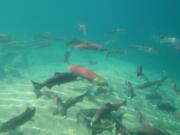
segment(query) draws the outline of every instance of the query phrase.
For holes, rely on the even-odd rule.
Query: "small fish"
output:
[[[139,51],[141,51],[148,54],[158,54],[158,52],[155,48],[144,45],[136,45],[132,46],[132,47]]]
[[[147,123],[144,117],[141,112],[138,112],[139,118],[139,120],[143,127],[138,129],[135,133],[134,135],[169,135],[167,132],[163,131],[160,130],[160,129],[152,127],[149,123]]]
[[[75,75],[75,74],[71,72],[67,72],[61,73],[56,72],[53,77],[50,78],[46,80],[41,83],[39,83],[32,81],[32,83],[34,87],[34,91],[37,97],[40,97],[41,95],[41,91],[40,91],[43,87],[47,86],[45,87],[51,88],[56,85],[59,85],[64,83],[71,82],[77,80],[77,75]]]
[[[145,74],[144,74],[143,70],[143,66],[141,64],[139,65],[138,66],[136,72],[136,76],[139,77],[143,77],[144,80],[148,82],[149,80]]]
[[[4,132],[8,132],[14,130],[27,122],[32,119],[33,116],[35,115],[36,109],[35,107],[27,107],[25,111],[19,115],[16,116],[7,121],[2,123],[0,126],[0,133]]]
[[[125,83],[128,88],[128,95],[131,99],[135,96],[137,95],[134,93],[134,89],[131,82],[127,81],[125,82],[127,83]]]
[[[91,124],[91,127],[101,119],[104,117],[108,117],[106,116],[110,115],[111,112],[114,111],[118,110],[121,106],[126,105],[126,104],[127,103],[125,99],[122,103],[112,103],[114,104],[110,103],[107,103],[98,110],[92,118],[91,121],[90,126]]]
[[[57,108],[56,109],[53,113],[55,115],[60,114],[58,113],[62,110],[60,109],[63,108],[64,104],[62,100],[56,93],[49,91],[46,91],[42,92],[42,94],[52,99],[53,99],[54,103],[55,103]]]
[[[175,81],[174,80],[170,80],[170,86],[175,93],[178,94],[180,90],[178,89]]]
[[[70,59],[71,53],[68,51],[66,51],[64,55],[64,63],[69,64],[70,62],[69,61],[69,57]]]
[[[159,102],[161,103],[157,103],[156,106],[158,109],[169,112],[176,112],[178,109],[170,104],[171,103],[165,102]]]
[[[63,116],[66,116],[67,114],[67,110],[71,107],[75,105],[76,103],[81,102],[84,98],[85,97],[89,95],[89,91],[86,91],[85,93],[78,96],[69,98],[67,101],[63,102],[62,100],[58,100],[57,109],[54,113],[55,115],[59,114]],[[60,99],[59,97],[58,99]]]
[[[143,71],[143,67],[140,63],[140,66],[139,64],[136,71],[136,75],[137,77],[142,76],[144,75]]]

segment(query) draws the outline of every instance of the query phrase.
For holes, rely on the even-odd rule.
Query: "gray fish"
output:
[[[136,72],[136,76],[139,77],[144,75],[143,71],[143,67],[140,63],[140,65],[138,65]]]
[[[47,86],[45,87],[51,88],[56,85],[58,85],[69,82],[75,81],[77,79],[77,75],[75,75],[75,74],[71,72],[67,72],[61,73],[56,72],[53,77],[50,78],[41,83],[39,83],[32,81],[32,83],[34,87],[34,91],[37,97],[40,97],[41,95],[41,91],[40,91],[43,87]]]
[[[113,114],[110,115],[112,116],[108,117],[110,118],[104,117],[103,121],[101,121],[95,124],[91,127],[90,124],[91,120],[94,115],[98,110],[99,109],[90,108],[92,109],[87,109],[79,110],[81,111],[77,113],[77,120],[78,124],[80,122],[88,128],[91,129],[92,133],[92,135],[100,134],[101,133],[105,131],[109,131],[112,132],[112,130],[114,127],[114,119],[119,119],[119,117],[118,117]]]
[[[134,93],[134,89],[131,83],[132,82],[126,81],[126,83],[125,83],[128,88],[128,95],[131,99],[135,96],[137,95]]]
[[[144,117],[141,112],[138,112],[139,118],[139,120],[143,127],[138,129],[134,134],[135,135],[170,135],[164,131],[162,131],[157,128],[152,127],[149,123],[147,123]]]
[[[174,80],[170,80],[170,86],[175,93],[178,94],[180,90],[178,89],[175,81]]]
[[[111,104],[113,103],[107,103],[99,109],[98,110],[92,118],[91,123],[90,122],[91,127],[101,119],[106,116],[110,115],[112,111],[114,111],[118,110],[121,106],[126,105],[126,104],[127,103],[125,99],[122,103],[117,103]]]
[[[72,54],[68,51],[66,51],[64,55],[64,63],[69,64],[70,63],[69,59],[71,55]]]
[[[35,107],[27,107],[25,111],[19,115],[14,117],[7,121],[1,124],[3,125],[0,125],[0,133],[2,132],[6,132],[14,130],[27,122],[32,119],[33,116],[35,115],[36,109]]]
[[[149,81],[142,84],[137,85],[133,88],[138,89],[145,89],[151,87],[156,86],[156,88],[159,88],[162,84],[167,78],[167,76],[163,76],[159,79],[154,81]]]
[[[67,110],[71,107],[75,105],[76,103],[81,102],[84,98],[85,97],[89,95],[89,91],[86,91],[85,93],[78,96],[69,98],[66,102],[63,102],[63,106],[61,108],[60,112],[62,116],[65,116],[67,114]]]
[[[171,103],[165,102],[159,102],[161,103],[157,103],[156,106],[158,109],[169,112],[174,112],[178,110],[178,109],[170,104]]]
[[[53,100],[57,107],[55,111],[53,113],[54,115],[58,114],[61,109],[61,107],[62,109],[64,105],[62,100],[56,93],[49,91],[46,91],[42,92],[42,94],[52,99],[53,99]]]
[[[43,92],[43,94],[53,99],[57,107],[57,108],[53,114],[55,115],[59,114],[63,116],[66,116],[67,112],[68,109],[73,106],[77,103],[83,100],[83,98],[89,94],[89,91],[85,92],[85,93],[80,95],[76,97],[72,97],[67,100],[68,101],[63,102],[61,98],[56,94],[52,92],[46,91],[47,92]]]

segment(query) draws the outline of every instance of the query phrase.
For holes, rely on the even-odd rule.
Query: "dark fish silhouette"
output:
[[[53,114],[57,114],[59,111],[59,109],[60,111],[63,106],[63,102],[61,98],[55,93],[50,91],[45,91],[43,92],[42,93],[42,94],[52,99],[56,105],[57,108],[56,109],[53,113]]]
[[[178,89],[175,81],[174,80],[170,80],[170,86],[175,93],[178,94],[180,90]]]
[[[111,104],[113,103],[107,103],[99,109],[98,110],[94,115],[92,118],[91,123],[90,122],[91,127],[99,121],[104,117],[106,117],[110,115],[112,111],[114,111],[118,110],[121,106],[126,105],[126,100],[125,100],[121,103],[117,103]]]
[[[178,109],[170,104],[171,103],[165,102],[159,102],[161,103],[157,103],[156,106],[158,109],[169,112],[174,112],[178,110]]]
[[[68,50],[66,53],[65,51],[64,58],[64,63],[69,64],[70,63],[69,59],[71,55],[71,54]]]
[[[136,75],[137,77],[142,76],[144,75],[143,70],[143,69],[142,65],[138,65],[136,72]]]
[[[53,99],[57,107],[57,108],[53,114],[55,115],[59,114],[63,116],[66,116],[67,112],[68,109],[73,106],[77,103],[81,101],[82,101],[85,96],[88,96],[89,92],[90,91],[84,92],[86,93],[79,95],[81,96],[73,97],[69,98],[67,101],[63,102],[61,98],[56,94],[52,92],[46,91],[47,92],[43,92],[43,94]]]
[[[41,96],[41,92],[40,90],[44,87],[52,88],[53,86],[58,85],[69,82],[75,81],[77,79],[77,75],[73,74],[75,73],[69,72],[66,72],[62,73],[55,73],[54,76],[48,79],[41,83],[39,83],[32,81],[32,83],[34,87],[34,91],[37,97],[40,97]]]
[[[99,109],[95,109],[94,108],[90,109],[86,109],[80,110],[81,111],[77,113],[77,120],[78,124],[80,122],[88,128],[91,129],[92,132],[91,133],[92,135],[96,135],[101,133],[105,131],[110,131],[111,133],[114,127],[114,119],[118,119],[119,121],[119,117],[114,116],[114,114],[110,114],[112,115],[109,117],[104,117],[103,121],[97,123],[92,126],[90,126],[90,123],[92,118],[98,110]]]
[[[132,82],[126,81],[125,83],[128,88],[128,95],[131,99],[135,96],[136,96],[134,92],[134,89],[131,83]]]
[[[151,87],[156,86],[156,88],[159,88],[162,84],[167,78],[167,76],[163,76],[159,79],[154,81],[149,81],[142,84],[140,84],[133,87],[136,89],[145,89]]]
[[[157,128],[155,128],[149,125],[150,124],[146,122],[141,112],[137,112],[139,113],[139,120],[143,127],[138,129],[134,134],[135,135],[169,135],[169,134],[165,132],[160,130]]]
[[[139,65],[138,66],[136,72],[136,76],[138,77],[142,77],[145,81],[149,81],[149,80],[145,74],[144,74],[143,70],[143,66],[141,64]]]
[[[35,115],[36,109],[35,107],[27,107],[25,111],[19,115],[14,117],[9,120],[5,122],[0,125],[0,133],[2,132],[6,132],[14,130],[27,122],[32,119],[33,116]]]

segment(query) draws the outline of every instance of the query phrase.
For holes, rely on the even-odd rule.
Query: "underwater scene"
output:
[[[180,0],[1,0],[0,3],[0,135],[112,135],[180,135],[180,15]]]

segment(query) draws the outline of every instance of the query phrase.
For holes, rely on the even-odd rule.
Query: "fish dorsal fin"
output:
[[[60,72],[56,72],[55,71],[54,76],[62,74]]]

